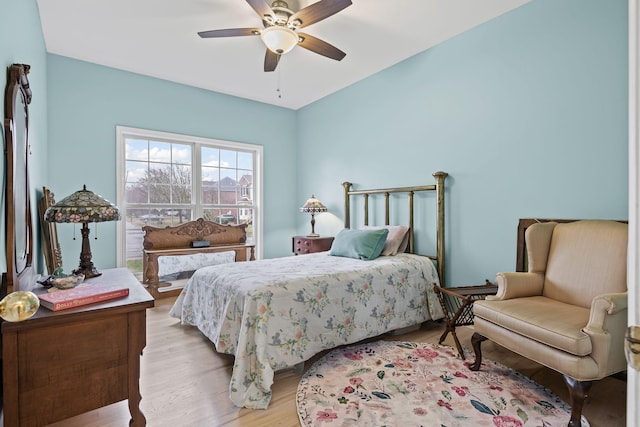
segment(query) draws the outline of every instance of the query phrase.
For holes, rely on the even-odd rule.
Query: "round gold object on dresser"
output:
[[[40,305],[39,298],[33,292],[25,291],[17,291],[9,294],[0,301],[0,317],[5,320],[11,322],[19,322],[30,318],[36,313]]]

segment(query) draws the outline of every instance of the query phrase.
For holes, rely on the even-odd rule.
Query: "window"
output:
[[[118,226],[118,265],[128,267],[132,272],[142,275],[142,254],[143,226],[150,225],[162,227],[177,225],[200,217],[224,225],[247,223],[247,241],[255,243],[258,258],[262,252],[259,244],[261,225],[260,204],[261,198],[260,183],[262,163],[262,146],[180,135],[117,126],[118,205],[123,219]]]

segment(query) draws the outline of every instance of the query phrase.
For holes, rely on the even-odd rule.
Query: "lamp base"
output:
[[[98,271],[95,267],[92,266],[87,268],[82,268],[80,267],[74,270],[73,269],[73,274],[83,274],[85,279],[88,279],[93,277],[97,277],[102,275],[102,273]]]
[[[93,266],[92,257],[89,240],[89,235],[90,231],[86,222],[83,225],[81,232],[82,236],[82,249],[80,255],[80,260],[79,267],[72,272],[75,274],[84,274],[85,278],[86,279],[99,276],[102,274]]]

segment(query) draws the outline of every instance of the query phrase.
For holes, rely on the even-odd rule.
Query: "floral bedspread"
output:
[[[230,387],[230,398],[235,405],[259,409],[267,408],[271,398],[271,388],[275,371],[303,362],[323,350],[352,343],[390,331],[444,316],[432,286],[439,281],[435,267],[428,257],[409,254],[380,257],[371,261],[332,256],[322,253],[247,262],[223,264],[199,269],[188,282],[169,314],[182,319],[180,323],[195,326],[214,343],[217,351],[235,355]]]

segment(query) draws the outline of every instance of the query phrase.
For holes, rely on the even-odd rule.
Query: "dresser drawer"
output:
[[[292,250],[295,255],[308,254],[317,252],[328,251],[331,247],[334,237],[318,237],[298,236],[294,236],[292,240]]]

